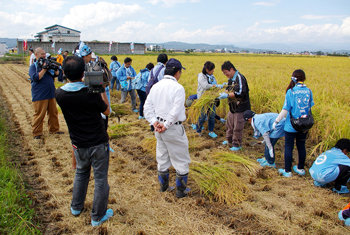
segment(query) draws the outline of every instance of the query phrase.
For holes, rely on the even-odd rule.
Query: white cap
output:
[[[46,53],[46,58],[50,57],[52,55],[50,53]]]

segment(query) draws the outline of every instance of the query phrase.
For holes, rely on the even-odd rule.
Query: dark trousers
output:
[[[291,171],[293,156],[294,140],[296,141],[296,145],[297,147],[299,160],[298,165],[298,169],[304,169],[304,165],[306,156],[306,151],[305,144],[307,135],[307,131],[306,133],[301,132],[293,133],[289,132],[285,132],[285,154],[284,152],[285,158],[285,171],[287,172],[291,172]]]
[[[339,173],[339,174],[335,181],[335,188],[336,190],[340,190],[342,185],[347,185],[347,183],[350,177],[350,167],[346,165],[339,165],[338,167],[340,172]]]
[[[73,197],[72,201],[71,206],[74,210],[82,210],[84,207],[84,203],[86,196],[90,177],[91,167],[92,166],[94,173],[95,186],[91,217],[92,220],[97,221],[101,220],[106,213],[108,201],[109,191],[109,187],[107,177],[108,177],[109,155],[109,143],[104,143],[97,146],[92,147],[88,148],[73,148],[77,164],[77,167],[74,180],[73,193]]]
[[[144,116],[143,111],[143,109],[145,102],[147,96],[145,91],[139,90],[137,90],[138,95],[139,97],[140,103],[139,110],[139,114],[140,116]]]

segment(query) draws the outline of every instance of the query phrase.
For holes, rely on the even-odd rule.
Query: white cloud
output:
[[[62,25],[75,29],[80,30],[85,29],[91,26],[101,25],[115,23],[115,25],[121,24],[115,20],[122,19],[120,20],[128,19],[136,13],[141,12],[142,8],[140,5],[136,4],[130,5],[120,4],[116,4],[105,2],[98,2],[85,5],[77,5],[71,8],[69,14],[65,16],[62,21]]]
[[[148,0],[150,1],[147,1],[153,5],[157,5],[159,3],[163,3],[162,6],[166,7],[170,7],[175,5],[179,3],[186,3],[188,2],[193,3],[200,2],[200,0]]]
[[[311,20],[324,19],[338,18],[342,18],[346,16],[343,15],[304,15],[299,18],[304,19]]]
[[[239,36],[241,40],[249,38],[253,42],[315,42],[315,41],[322,42],[345,42],[350,40],[350,17],[346,17],[343,21],[342,25],[332,24],[323,24],[313,25],[309,26],[304,24],[300,24],[283,27],[275,28],[263,29],[259,28],[260,24],[258,23],[241,33]]]
[[[28,1],[26,0],[15,0],[15,2],[22,4],[24,4],[28,6],[28,8],[37,10],[37,5],[43,6],[45,7],[47,11],[53,11],[60,10],[65,3],[65,1],[59,0],[34,0],[36,1],[28,5]]]
[[[23,12],[16,12],[11,14],[6,12],[0,12],[0,21],[3,22],[0,26],[1,37],[30,38],[30,35],[43,31],[45,27],[55,24],[59,19],[57,18],[49,18],[43,15],[33,13]]]

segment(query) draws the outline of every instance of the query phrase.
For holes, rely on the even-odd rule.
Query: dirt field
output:
[[[61,135],[52,135],[48,133],[45,118],[44,131],[44,138],[40,140],[33,140],[31,126],[33,111],[31,99],[31,88],[28,79],[28,66],[10,64],[0,65],[0,93],[7,101],[15,126],[14,131],[21,134],[22,154],[18,156],[25,181],[29,184],[31,195],[43,233],[52,234],[242,234],[350,234],[350,229],[337,219],[337,214],[349,201],[349,195],[338,195],[331,192],[332,185],[325,189],[314,187],[310,176],[300,177],[295,174],[290,180],[279,176],[275,169],[261,169],[256,176],[251,176],[239,168],[236,173],[246,183],[249,192],[247,200],[234,206],[212,201],[201,195],[190,172],[189,185],[193,190],[188,198],[177,199],[173,192],[159,193],[155,156],[146,149],[142,141],[153,136],[145,120],[137,120],[138,114],[134,114],[122,116],[120,122],[133,124],[133,134],[117,139],[111,139],[111,148],[116,151],[110,155],[109,182],[110,187],[109,206],[116,213],[108,222],[97,228],[92,228],[90,214],[93,196],[94,183],[92,174],[86,200],[85,209],[79,217],[75,217],[70,214],[74,172],[71,168],[71,149],[67,126],[61,113],[59,117],[61,129],[65,134]],[[191,159],[200,162],[205,162],[207,156],[221,149],[226,149],[220,145],[224,139],[224,125],[217,123],[219,138],[214,141],[205,136],[199,138],[207,144],[191,152]],[[241,153],[254,159],[263,155],[263,146],[256,145],[252,148],[249,144],[252,140],[250,131],[246,131],[244,149]],[[278,168],[283,167],[283,139],[277,144],[276,159]],[[118,117],[110,117],[110,126],[118,123]],[[193,132],[188,123],[184,123],[188,135]],[[119,95],[114,92],[112,102],[117,104]],[[174,171],[171,171],[171,184],[175,183]],[[307,159],[307,169],[312,165],[312,159]]]

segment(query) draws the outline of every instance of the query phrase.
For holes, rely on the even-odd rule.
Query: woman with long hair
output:
[[[306,79],[305,72],[300,69],[294,71],[292,75],[291,80],[286,90],[285,102],[282,111],[276,119],[273,127],[286,116],[285,127],[284,126],[285,134],[285,168],[277,171],[285,177],[291,177],[291,172],[293,155],[294,141],[295,140],[298,152],[299,159],[298,164],[293,167],[294,172],[300,175],[305,175],[304,165],[306,156],[305,140],[306,141],[308,131],[303,132],[299,132],[294,129],[290,120],[290,115],[292,115],[295,119],[305,115],[307,116],[311,112],[311,108],[314,104],[312,91],[307,87],[304,83]]]

